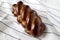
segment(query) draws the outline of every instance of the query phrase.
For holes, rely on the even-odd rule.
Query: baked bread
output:
[[[17,4],[13,4],[12,10],[13,9],[12,11],[15,16],[17,17],[17,21],[22,24],[25,30],[25,32],[26,32],[31,35],[36,36],[42,35],[43,32],[46,28],[45,24],[43,23],[41,19],[38,15],[36,11],[32,9],[27,5],[25,5],[22,1],[18,1],[20,2],[17,2]]]

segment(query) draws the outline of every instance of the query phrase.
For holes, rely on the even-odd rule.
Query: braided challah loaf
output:
[[[17,16],[17,21],[22,24],[25,29],[25,31],[29,34],[33,35],[34,36],[38,36],[42,34],[45,29],[46,28],[44,23],[42,21],[40,17],[38,16],[36,11],[31,9],[28,5],[24,5],[22,1],[20,1],[16,4],[13,4],[13,8],[12,6],[13,11],[12,11],[15,16]]]

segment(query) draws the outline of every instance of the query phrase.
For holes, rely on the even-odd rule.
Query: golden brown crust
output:
[[[17,4],[14,4],[12,7],[12,13],[16,16],[17,16],[17,12],[16,7],[17,9]]]
[[[30,34],[30,35],[37,36],[41,35],[46,28],[45,24],[44,24],[39,16],[38,16],[36,11],[31,9],[28,5],[23,4],[22,0],[21,2],[20,0],[18,3],[13,5],[13,11],[12,11],[14,15],[18,16],[17,17],[17,21],[22,24],[26,32]]]

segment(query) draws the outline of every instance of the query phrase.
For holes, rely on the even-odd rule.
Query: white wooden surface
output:
[[[17,22],[16,17],[13,16],[13,14],[11,13],[12,4],[13,4],[17,2],[17,0],[0,0],[0,40],[60,40],[60,0],[22,0],[24,2],[24,4],[29,5],[33,9],[36,10],[39,16],[41,17],[46,26],[46,29],[43,34],[43,35],[37,38],[36,38],[30,35],[29,35],[27,33],[24,32],[24,28],[22,27],[22,25]],[[18,1],[19,1],[19,0]]]

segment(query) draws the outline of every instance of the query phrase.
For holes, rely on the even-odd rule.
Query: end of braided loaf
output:
[[[13,11],[12,11],[15,16],[17,17],[17,21],[22,24],[26,32],[31,35],[36,36],[42,35],[43,32],[46,28],[45,24],[44,24],[39,16],[38,16],[36,11],[31,9],[28,5],[23,4],[23,3],[24,2],[21,1],[17,2],[17,4],[13,4],[13,8],[12,6]]]

